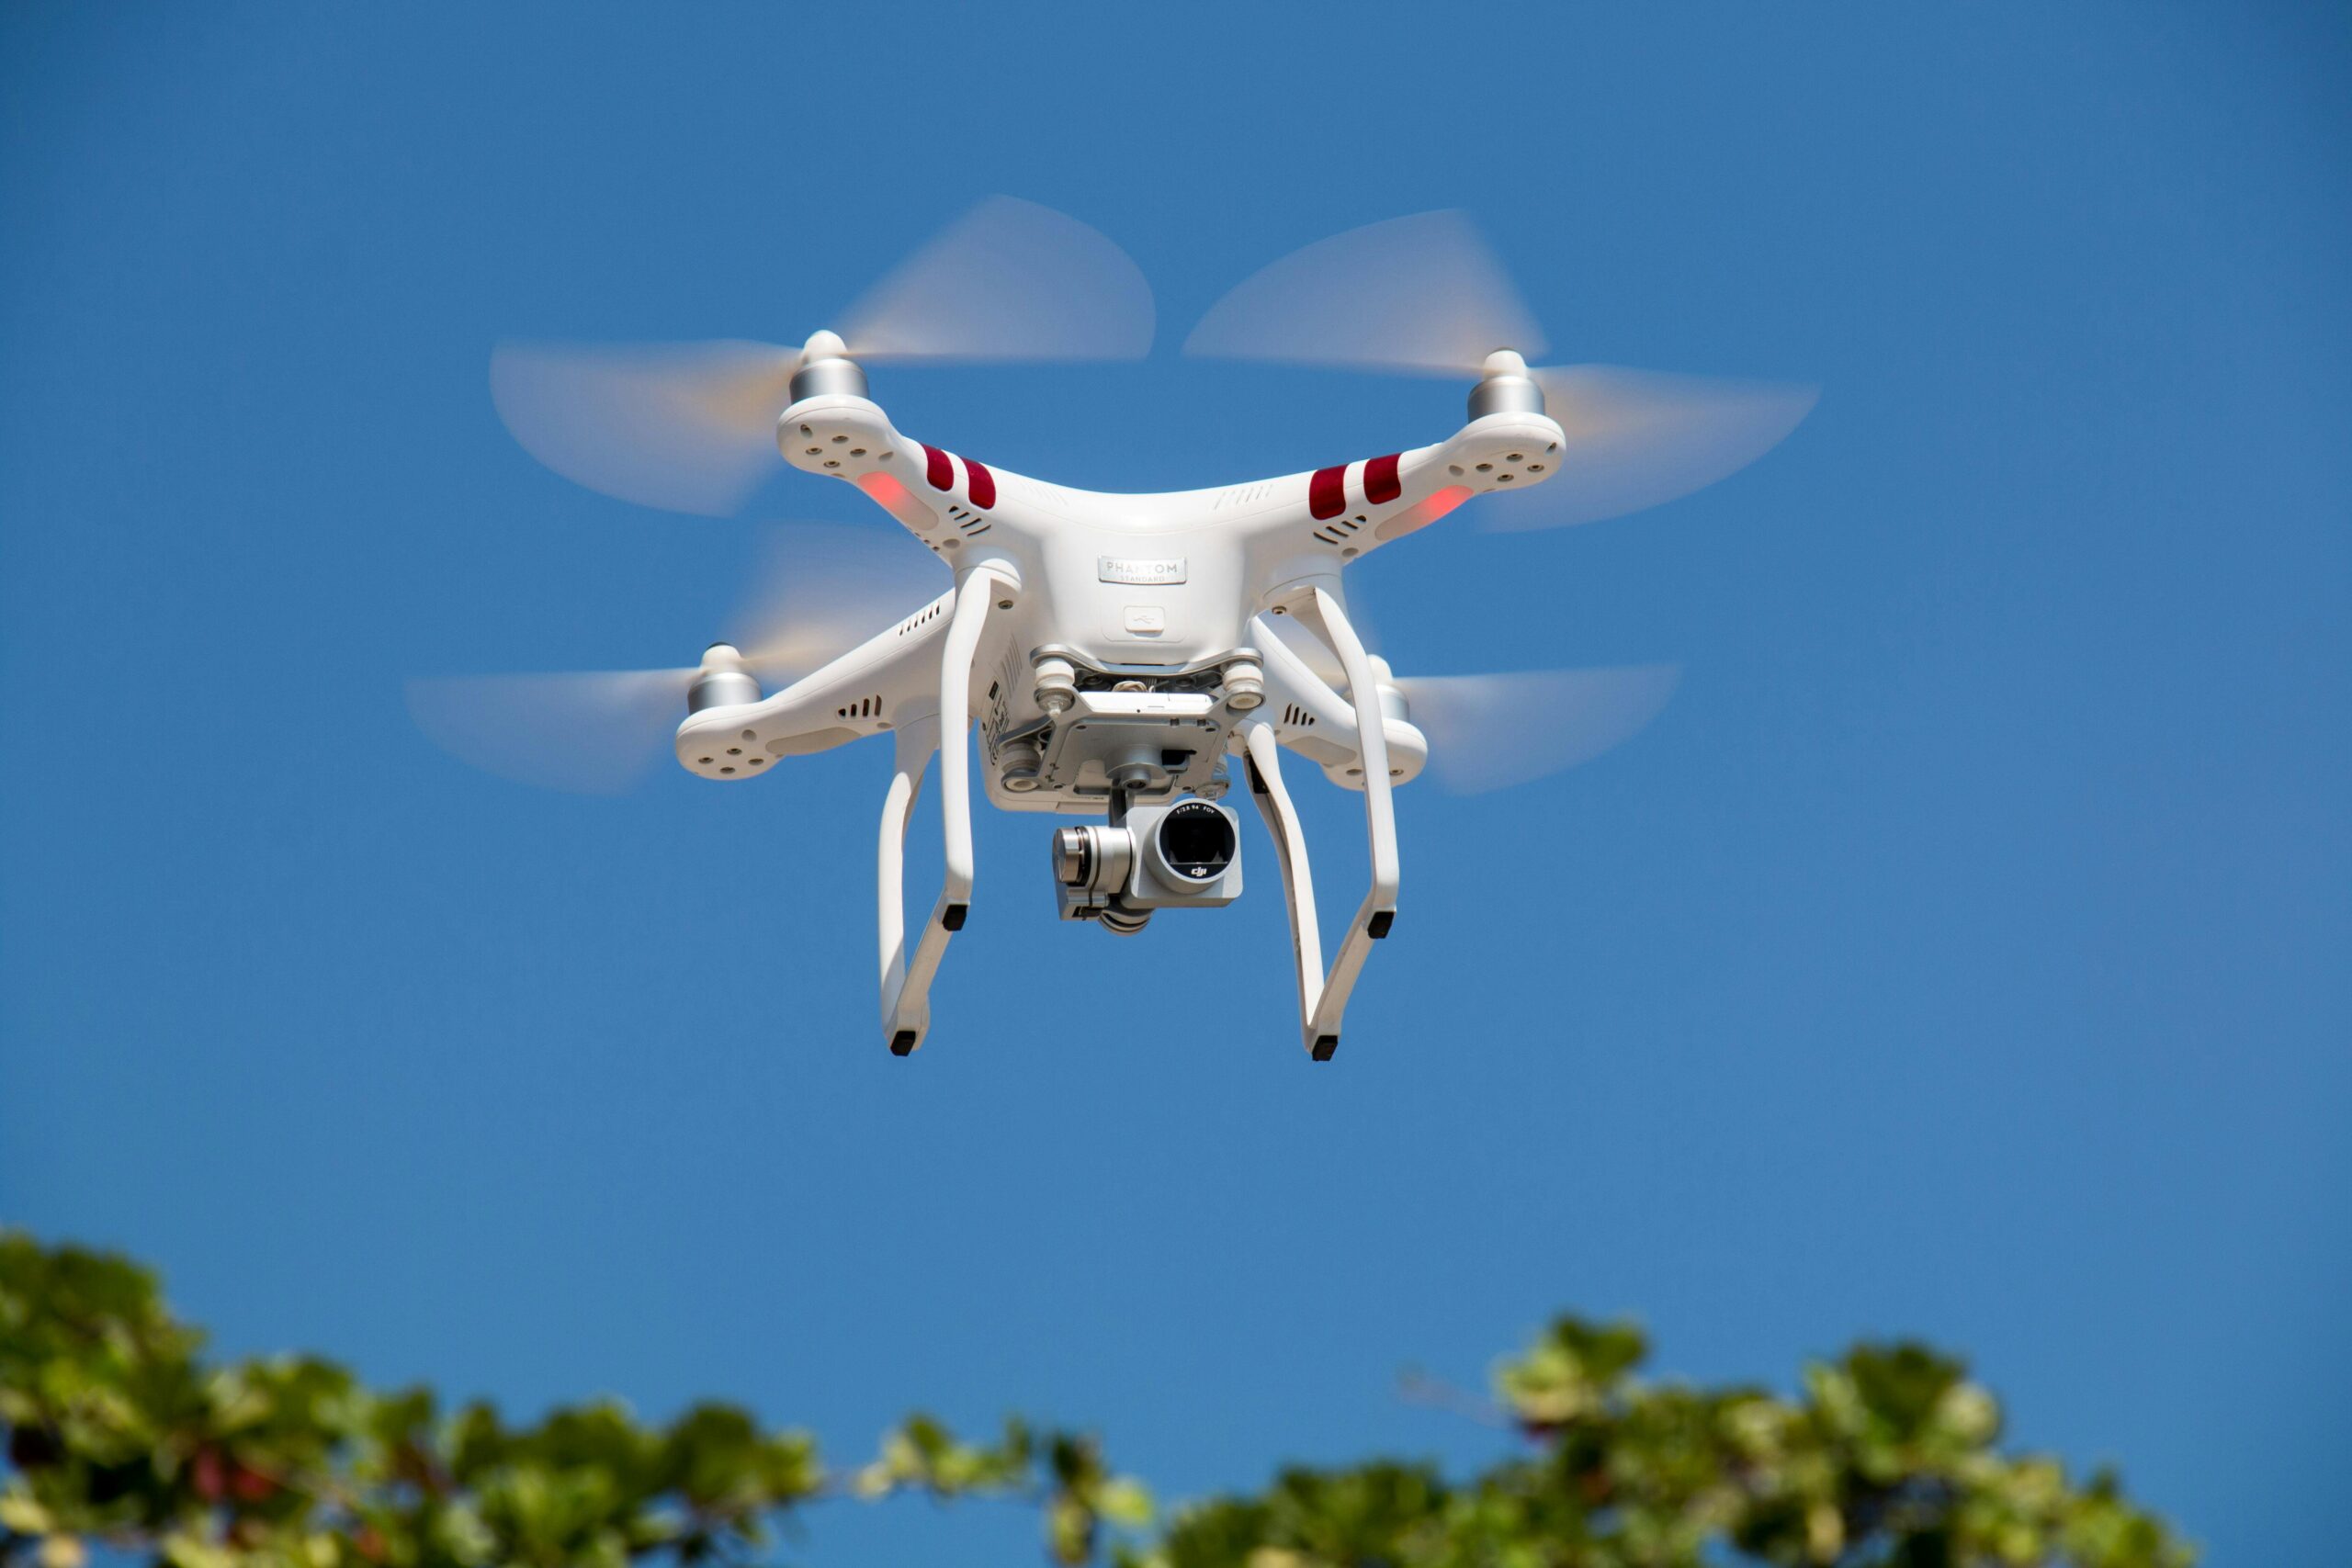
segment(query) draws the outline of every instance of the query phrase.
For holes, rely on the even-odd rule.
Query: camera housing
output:
[[[1222,804],[1187,795],[1164,804],[1133,807],[1113,824],[1061,829],[1054,836],[1053,859],[1059,911],[1062,919],[1100,919],[1107,928],[1127,933],[1141,930],[1152,910],[1167,908],[1222,908],[1242,894],[1238,815]]]

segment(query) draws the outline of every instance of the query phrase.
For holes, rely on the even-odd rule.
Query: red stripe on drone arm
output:
[[[1401,454],[1392,454],[1366,460],[1363,475],[1363,487],[1366,502],[1375,504],[1383,504],[1395,500],[1402,493],[1398,469]]]
[[[926,479],[933,488],[944,491],[952,490],[954,482],[954,466],[950,455],[940,449],[931,447],[926,443],[923,446],[926,461]]]
[[[997,499],[997,486],[992,473],[978,460],[966,457],[964,461],[967,476],[969,499],[976,508],[986,510],[993,507]]]
[[[1319,521],[1336,517],[1345,511],[1345,465],[1317,469],[1309,480],[1309,504],[1311,515]]]

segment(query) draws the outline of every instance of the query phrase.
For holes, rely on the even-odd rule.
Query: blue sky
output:
[[[0,1218],[145,1255],[231,1348],[309,1347],[525,1408],[609,1389],[652,1413],[726,1393],[854,1453],[910,1404],[982,1423],[1012,1407],[1101,1426],[1116,1458],[1176,1496],[1383,1449],[1474,1462],[1497,1438],[1396,1394],[1408,1363],[1468,1383],[1558,1306],[1639,1314],[1674,1371],[1770,1379],[1859,1334],[1917,1333],[1971,1351],[2028,1444],[2113,1461],[2226,1564],[2318,1560],[2335,1539],[2352,1411],[2348,731],[2352,634],[2352,30],[2314,6],[1913,7],[681,9],[9,8],[0,36]],[[761,550],[761,525],[655,513],[571,486],[523,455],[492,415],[485,366],[499,337],[798,337],[972,200],[1003,190],[1076,213],[1128,248],[1159,290],[1155,356],[1120,367],[876,372],[900,426],[1027,473],[1104,490],[1206,485],[1435,440],[1459,418],[1458,385],[1179,360],[1173,346],[1223,289],[1280,253],[1378,217],[1462,205],[1494,236],[1567,358],[1819,381],[1821,406],[1782,449],[1722,486],[1637,517],[1541,536],[1480,533],[1475,508],[1356,569],[1398,665],[1428,671],[1680,660],[1681,691],[1645,735],[1578,773],[1487,797],[1407,794],[1404,907],[1329,1067],[1298,1052],[1272,863],[1253,836],[1250,897],[1124,943],[1054,921],[1039,821],[983,818],[978,894],[920,1057],[891,1060],[871,1018],[871,838],[888,758],[857,747],[724,791],[671,771],[619,800],[539,794],[461,767],[415,734],[400,698],[408,676],[687,661]],[[1027,1518],[823,1518],[810,1561],[1032,1560]],[[1362,854],[1352,800],[1316,784],[1305,801],[1336,908]],[[786,473],[755,513],[891,525]]]

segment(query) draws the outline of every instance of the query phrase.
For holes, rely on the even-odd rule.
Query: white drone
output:
[[[821,581],[781,636],[713,644],[696,667],[664,671],[417,682],[412,708],[437,739],[492,767],[653,746],[683,705],[674,754],[698,778],[740,784],[783,761],[885,735],[896,752],[879,829],[879,963],[883,1036],[903,1056],[926,1038],[932,981],[973,899],[970,727],[978,724],[980,787],[999,809],[1104,818],[1055,833],[1052,858],[1061,916],[1134,934],[1161,908],[1225,906],[1241,892],[1238,816],[1222,799],[1238,773],[1271,834],[1287,899],[1305,1046],[1327,1061],[1372,944],[1391,933],[1401,874],[1392,792],[1432,764],[1471,786],[1506,783],[1583,760],[1637,729],[1667,698],[1675,672],[1665,667],[1451,678],[1401,678],[1368,649],[1346,610],[1345,566],[1490,492],[1526,493],[1504,525],[1540,526],[1610,516],[1675,497],[1732,472],[1781,439],[1813,405],[1811,390],[1580,367],[1530,369],[1543,338],[1466,221],[1444,212],[1376,224],[1309,247],[1248,280],[1216,305],[1185,344],[1194,354],[1476,375],[1464,426],[1437,444],[1277,478],[1181,492],[1120,495],[1062,488],[905,436],[870,397],[865,365],[903,360],[1140,358],[1153,336],[1149,290],[1125,254],[1084,224],[1027,203],[999,197],[982,205],[798,351],[738,342],[635,351],[502,347],[491,371],[497,409],[523,446],[568,478],[633,501],[700,513],[736,511],[782,457],[802,472],[851,483],[954,570],[952,588],[870,636],[843,635],[857,594]],[[1364,799],[1372,879],[1326,967],[1301,820],[1283,781],[1285,748]],[[923,774],[938,753],[945,882],[910,945],[904,911],[902,847]]]

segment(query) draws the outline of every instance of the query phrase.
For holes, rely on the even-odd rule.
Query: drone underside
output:
[[[1467,228],[1445,213],[1375,226],[1299,254],[1234,290],[1193,335],[1193,350],[1476,371],[1466,424],[1434,445],[1272,479],[1182,493],[1109,494],[1060,487],[904,436],[868,394],[867,362],[1019,354],[1022,343],[978,341],[1025,326],[1049,358],[1139,353],[1149,342],[1148,298],[1123,253],[1070,219],[1001,198],[981,209],[849,314],[845,333],[816,333],[798,353],[738,344],[629,357],[503,350],[492,371],[502,413],[525,445],[563,473],[633,500],[723,511],[764,477],[744,449],[753,430],[797,469],[853,484],[954,571],[954,587],[861,640],[810,636],[805,624],[711,649],[691,671],[420,686],[418,716],[458,749],[488,757],[501,734],[544,727],[550,702],[641,727],[662,692],[688,709],[673,744],[687,771],[716,782],[748,782],[789,759],[888,734],[895,755],[879,830],[879,964],[884,1035],[900,1055],[923,1043],[933,976],[971,907],[970,730],[978,728],[981,790],[999,809],[1106,818],[1055,836],[1053,863],[1060,914],[1132,934],[1159,908],[1227,904],[1241,892],[1238,823],[1224,798],[1241,784],[1271,836],[1289,908],[1304,1043],[1328,1060],[1369,947],[1392,930],[1400,874],[1392,793],[1433,763],[1476,784],[1581,760],[1640,727],[1672,688],[1670,669],[1539,672],[1520,676],[1401,678],[1366,649],[1341,592],[1345,566],[1487,494],[1565,491],[1553,523],[1627,511],[1717,479],[1778,440],[1810,406],[1811,393],[1581,367],[1531,371],[1521,354],[1541,341]],[[1304,831],[1281,769],[1289,750],[1363,799],[1372,876],[1326,967]],[[910,942],[901,888],[901,848],[923,775],[935,753],[944,832],[944,884]],[[1445,301],[1437,328],[1419,307]],[[789,677],[764,695],[762,673]]]

